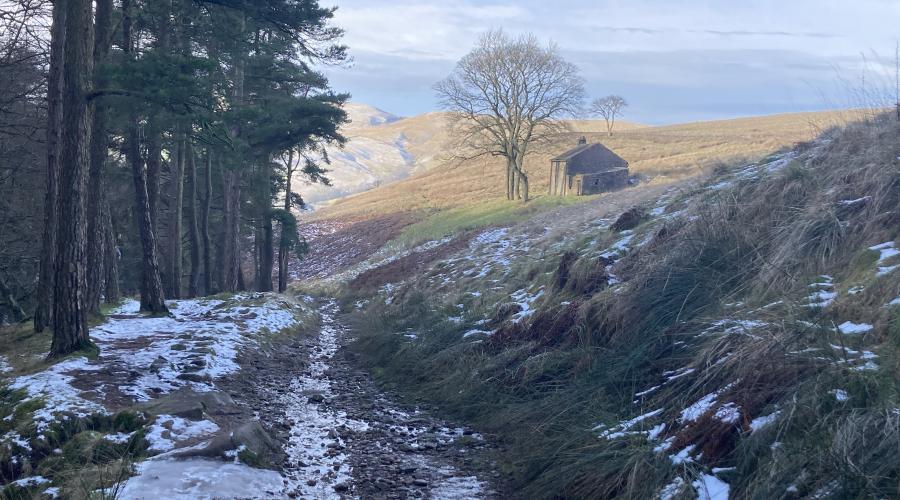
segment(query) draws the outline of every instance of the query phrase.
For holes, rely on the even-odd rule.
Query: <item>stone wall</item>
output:
[[[610,191],[622,188],[626,186],[628,181],[628,168],[618,168],[609,171],[589,174],[584,174],[573,176],[573,194],[584,195],[595,194]],[[578,193],[577,188],[579,181],[581,181],[581,189]]]

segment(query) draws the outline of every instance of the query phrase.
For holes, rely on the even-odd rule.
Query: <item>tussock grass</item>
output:
[[[357,348],[383,382],[393,384],[414,398],[432,401],[483,429],[500,435],[509,451],[502,458],[512,495],[530,498],[651,498],[676,476],[689,482],[714,467],[734,467],[718,476],[731,484],[733,498],[823,495],[842,498],[898,496],[900,390],[900,308],[885,305],[900,294],[898,275],[875,276],[873,245],[900,238],[900,124],[883,118],[827,132],[819,141],[770,158],[757,169],[720,169],[719,189],[696,188],[669,203],[683,211],[680,217],[637,222],[634,241],[649,240],[612,265],[596,252],[619,237],[611,232],[580,240],[539,264],[519,267],[495,292],[493,284],[467,282],[457,293],[433,294],[422,280],[399,288],[389,303],[378,297],[355,316],[360,334]],[[593,428],[599,421],[609,426],[655,409],[673,448],[658,454],[643,435],[600,440]],[[547,292],[533,316],[517,324],[504,323],[496,311],[512,290],[541,287]],[[485,295],[467,307],[462,324],[446,320],[456,309],[460,294],[479,286]],[[502,326],[492,337],[461,337],[477,318],[491,318]],[[838,295],[827,309],[808,307],[810,291],[831,285]],[[715,402],[692,422],[682,419],[681,411],[710,393]],[[848,320],[873,324],[871,332],[854,336],[840,334],[835,326]],[[727,423],[713,414],[727,402],[739,409],[739,419]],[[695,445],[694,461],[675,465],[667,455]],[[753,431],[751,421],[778,412],[769,426]],[[866,370],[859,353],[873,353],[878,367]],[[684,375],[666,383],[665,371],[684,370]],[[661,387],[641,398],[634,395],[653,386]],[[623,282],[609,286],[610,272]],[[416,332],[414,341],[402,334]]]

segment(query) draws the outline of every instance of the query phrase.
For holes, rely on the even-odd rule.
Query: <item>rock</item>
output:
[[[195,373],[181,373],[175,378],[182,380],[193,382],[208,382],[212,379],[207,375],[202,375]]]
[[[310,403],[314,404],[318,404],[323,403],[325,399],[323,395],[319,393],[314,393],[316,394],[312,394],[307,398]]]
[[[152,362],[149,368],[149,372],[157,373],[163,368],[167,366],[169,362],[165,357],[159,356]]]
[[[230,415],[236,415],[241,413],[240,409],[228,394],[220,391],[211,391],[199,394],[201,404],[203,405],[206,413],[213,416]]]
[[[263,463],[254,465],[268,465],[282,462],[284,458],[282,450],[278,443],[272,439],[257,420],[252,420],[229,432],[223,432],[218,435],[204,448],[196,450],[187,450],[176,455],[181,458],[200,457],[230,458],[225,454],[242,447],[247,451],[252,452]]]
[[[210,415],[228,415],[239,414],[240,410],[230,396],[224,392],[214,391],[199,393],[190,389],[181,389],[158,399],[138,405],[138,409],[147,411],[158,415],[163,414],[176,416],[193,420],[203,420],[204,412]]]
[[[428,482],[426,480],[422,479],[414,479],[412,483],[416,486],[421,487],[426,487],[428,486]]]
[[[638,206],[632,208],[620,215],[618,219],[611,225],[611,229],[619,232],[632,229],[636,227],[644,221],[649,219],[649,215],[645,207]]]
[[[337,492],[345,492],[349,490],[349,486],[345,483],[338,483],[333,486],[333,489]]]

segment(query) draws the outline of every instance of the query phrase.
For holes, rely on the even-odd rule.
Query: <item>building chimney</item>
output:
[[[581,136],[578,140],[578,144],[579,146],[588,144],[585,136]]]

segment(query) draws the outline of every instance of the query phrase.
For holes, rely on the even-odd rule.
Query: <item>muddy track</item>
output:
[[[322,318],[318,336],[299,338],[284,345],[243,354],[242,375],[225,383],[226,390],[259,419],[283,446],[286,456],[281,465],[285,488],[279,495],[294,498],[496,498],[496,476],[490,458],[493,447],[492,440],[471,430],[453,425],[434,417],[422,409],[400,405],[396,398],[379,390],[369,375],[355,366],[351,352],[343,347],[351,340],[347,329],[340,323],[336,302],[329,300],[319,304]]]

